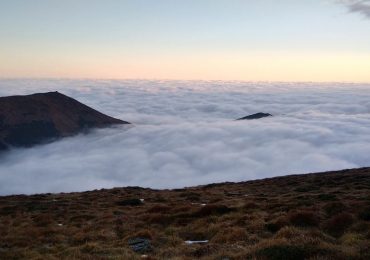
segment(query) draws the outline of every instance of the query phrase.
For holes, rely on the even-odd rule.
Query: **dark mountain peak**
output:
[[[250,115],[237,119],[238,120],[249,120],[260,119],[266,117],[268,117],[273,116],[271,114],[267,113],[266,113],[261,112],[257,113]]]
[[[0,97],[0,151],[12,146],[23,146],[27,147],[61,137],[70,136],[91,128],[104,127],[115,124],[128,124],[130,123],[103,114],[81,103],[76,100],[58,92],[47,92],[21,96]]]

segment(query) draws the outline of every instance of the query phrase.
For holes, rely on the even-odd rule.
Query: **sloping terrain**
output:
[[[287,176],[239,183],[227,183],[172,190],[154,190],[135,187],[108,189],[77,193],[59,194],[44,194],[28,196],[23,195],[0,197],[0,259],[77,259],[140,259],[145,255],[151,259],[363,259],[370,259],[370,168],[364,168],[334,172]],[[201,239],[201,244],[190,242]]]
[[[16,146],[27,147],[61,137],[71,136],[87,129],[98,127],[103,127],[115,124],[129,124],[127,122],[107,116],[73,99],[58,92],[49,92],[47,93],[41,93],[23,96],[18,96],[0,97],[0,151],[9,148],[7,147]]]

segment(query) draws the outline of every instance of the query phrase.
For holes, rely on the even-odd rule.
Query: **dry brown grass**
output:
[[[149,239],[152,247],[147,259],[313,259],[319,260],[330,259],[370,259],[370,172],[369,168],[329,173],[282,177],[241,183],[212,184],[193,188],[160,191],[133,187],[65,194],[45,194],[29,196],[14,196],[0,197],[0,259],[144,259],[129,247],[128,240],[137,237]],[[185,240],[210,240],[205,244],[186,245]]]

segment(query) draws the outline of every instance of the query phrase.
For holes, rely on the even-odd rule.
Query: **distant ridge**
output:
[[[251,115],[249,115],[235,120],[249,120],[260,119],[266,117],[268,117],[273,116],[271,114],[267,113],[258,112],[260,113],[256,113]]]
[[[107,126],[117,124],[130,124],[129,122],[123,121],[103,114],[81,103],[76,100],[58,92],[48,92],[46,93],[40,93],[22,96],[16,96],[0,97],[0,150],[5,150],[11,147],[28,147],[62,137],[71,136],[87,129]]]

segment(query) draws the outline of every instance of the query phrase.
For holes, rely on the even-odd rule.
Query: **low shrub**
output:
[[[319,194],[318,197],[319,200],[324,201],[332,201],[337,200],[337,199],[336,195],[332,194]]]
[[[44,227],[50,225],[52,222],[53,224],[53,219],[51,215],[49,214],[41,214],[39,215],[38,215],[33,219],[36,225],[36,226],[40,227]]]
[[[206,240],[210,239],[210,237],[207,233],[206,230],[196,230],[186,229],[180,232],[179,233],[179,237],[185,241],[188,240],[199,241]]]
[[[309,192],[315,190],[319,189],[318,188],[317,186],[311,185],[303,185],[305,186],[301,186],[294,189],[294,191],[299,192]]]
[[[357,233],[345,233],[340,239],[341,243],[348,246],[352,246],[361,244],[364,239],[364,237]]]
[[[154,198],[151,199],[152,201],[157,202],[162,202],[163,203],[167,201],[163,196],[157,194]]]
[[[194,213],[194,217],[204,217],[212,215],[221,215],[229,213],[234,210],[224,205],[212,204],[211,204],[209,205],[204,206]]]
[[[288,216],[289,221],[292,225],[302,227],[318,226],[320,222],[320,220],[316,213],[312,211],[297,211],[295,212],[291,212]]]
[[[283,227],[287,225],[288,225],[288,221],[287,221],[286,217],[279,217],[279,218],[270,222],[265,225],[266,229],[271,232],[274,233],[278,231]]]
[[[304,259],[307,257],[307,253],[303,247],[295,245],[282,244],[280,245],[273,245],[263,248],[259,249],[255,254],[258,258],[260,258],[272,260],[291,260]]]
[[[171,209],[171,213],[181,215],[181,214],[188,215],[188,213],[192,211],[193,209],[193,207],[189,205],[182,205],[184,206],[178,205],[180,206],[176,206]]]
[[[335,236],[339,236],[343,234],[345,230],[351,226],[354,221],[354,219],[352,215],[348,213],[340,213],[330,218],[324,225],[324,229],[330,234]]]
[[[358,215],[359,218],[365,221],[370,221],[370,206],[369,206],[365,208],[360,211]]]
[[[179,196],[184,198],[189,201],[200,201],[200,197],[201,197],[199,193],[192,192],[188,191],[189,192],[184,192],[179,195]]]
[[[80,215],[76,215],[71,217],[70,220],[72,222],[80,222],[87,221],[91,220],[95,218],[95,216],[91,214],[82,214]]]
[[[234,243],[240,241],[244,241],[248,239],[248,234],[245,228],[234,227],[232,228],[226,228],[228,229],[221,230],[212,238],[212,242],[217,243]]]
[[[87,243],[81,246],[80,248],[81,252],[86,253],[94,254],[100,251],[101,249],[99,243],[93,242],[87,242]]]
[[[134,238],[138,237],[143,238],[150,240],[154,240],[153,239],[154,236],[152,231],[148,229],[142,229],[144,230],[139,230],[139,231],[130,236],[130,238]]]
[[[214,245],[197,245],[192,247],[191,247],[186,251],[184,253],[185,256],[190,257],[190,259],[198,259],[202,258],[203,260],[203,257],[211,255],[215,250],[217,250]]]
[[[341,202],[330,202],[325,205],[323,209],[324,209],[325,213],[330,216],[335,215],[342,212],[346,209],[346,206]]]
[[[247,202],[243,205],[243,209],[247,211],[254,210],[254,209],[258,209],[259,207],[259,205],[253,202]]]
[[[170,225],[174,219],[170,217],[170,216],[166,214],[155,213],[153,214],[146,215],[142,218],[148,223],[153,224],[158,224],[164,226]]]
[[[116,205],[121,206],[139,206],[143,204],[143,203],[140,199],[134,198],[130,199],[126,199],[121,201],[116,202]]]
[[[114,230],[118,238],[123,238],[125,231],[124,224],[125,222],[123,217],[117,217],[117,219],[115,221],[115,226]]]
[[[152,207],[147,210],[148,213],[167,213],[169,212],[171,208],[169,206],[163,205],[156,205]]]
[[[0,208],[0,216],[4,216],[9,215],[16,213],[17,209],[17,207],[13,206],[8,206]]]
[[[36,200],[34,201],[28,201],[24,206],[27,211],[33,212],[37,211],[41,212],[42,211],[46,211],[48,208],[49,204],[47,204]]]

